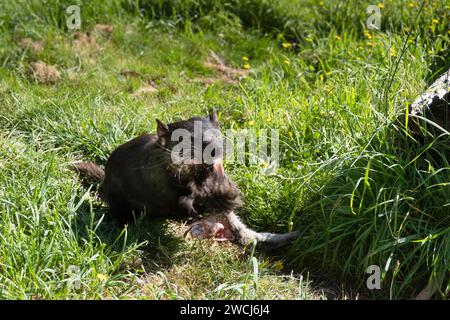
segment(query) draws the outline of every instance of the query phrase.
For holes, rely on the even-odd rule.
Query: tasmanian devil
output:
[[[211,214],[216,217],[213,224],[211,237],[217,236],[216,232],[221,232],[222,238],[224,234],[233,234],[228,238],[244,245],[256,239],[258,247],[270,249],[277,248],[287,244],[299,236],[299,232],[291,232],[283,234],[263,233],[255,232],[242,223],[234,211],[242,205],[241,194],[235,183],[225,174],[222,163],[223,140],[219,130],[217,114],[214,109],[208,117],[195,117],[166,125],[157,119],[157,134],[143,134],[120,146],[112,152],[107,162],[105,169],[91,162],[79,162],[73,164],[73,169],[77,171],[84,180],[90,183],[102,183],[100,191],[101,197],[109,206],[111,215],[123,225],[133,222],[144,211],[151,217],[164,218],[186,218],[193,215]]]

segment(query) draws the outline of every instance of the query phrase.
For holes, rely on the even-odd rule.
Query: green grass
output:
[[[448,136],[419,144],[394,121],[439,73],[449,68],[449,5],[444,1],[389,1],[383,2],[381,31],[365,30],[367,1],[265,1],[261,0],[141,1],[53,1],[38,1],[0,2],[0,274],[0,297],[34,299],[100,298],[203,299],[316,299],[347,296],[343,291],[329,296],[321,292],[343,285],[369,298],[410,298],[438,273],[446,275],[437,298],[448,296],[450,237]],[[222,129],[277,129],[280,133],[280,164],[275,175],[265,175],[263,165],[226,164],[226,169],[245,194],[245,207],[238,213],[255,229],[282,232],[298,228],[303,236],[291,247],[278,255],[246,252],[233,246],[183,240],[181,223],[146,221],[122,231],[112,227],[105,206],[80,185],[67,165],[74,160],[88,159],[104,164],[113,148],[142,132],[155,130],[155,117],[168,121],[206,113],[213,106],[218,108]],[[195,79],[219,77],[203,65],[212,50],[237,69],[249,63],[251,75],[236,84],[217,83],[207,86]],[[77,3],[81,4],[82,30],[95,36],[97,46],[75,47],[74,34],[65,27],[65,7]],[[30,76],[30,65],[39,59],[58,68],[62,77],[54,84],[40,84]],[[384,271],[381,291],[365,290],[366,266],[377,263]],[[26,37],[45,42],[41,52],[20,48],[19,41]],[[151,79],[159,91],[135,97],[130,95]],[[114,26],[111,35],[92,33],[97,22]],[[138,77],[121,77],[122,71],[137,71]]]

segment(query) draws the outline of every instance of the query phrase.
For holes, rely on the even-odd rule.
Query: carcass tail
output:
[[[102,167],[91,162],[76,162],[71,164],[70,169],[78,173],[81,183],[86,187],[98,185],[104,180],[105,173]]]
[[[254,240],[256,240],[256,247],[264,249],[276,249],[284,246],[289,244],[300,236],[300,232],[298,231],[281,234],[277,234],[264,232],[257,232],[247,227],[239,218],[234,212],[230,212],[226,214],[231,228],[237,240],[240,244],[245,246]]]

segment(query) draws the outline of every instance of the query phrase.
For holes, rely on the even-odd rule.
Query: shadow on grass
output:
[[[450,69],[450,50],[446,50],[446,48],[443,48],[440,52],[432,56],[434,57],[432,62],[430,66],[430,71],[426,79],[425,79],[428,85],[430,85],[438,79],[443,73],[444,72]]]
[[[147,272],[155,272],[173,265],[175,261],[174,258],[178,251],[182,249],[184,241],[177,236],[168,226],[168,221],[160,219],[151,219],[147,216],[142,216],[134,223],[123,228],[109,216],[109,208],[99,201],[92,203],[92,209],[87,203],[77,210],[77,217],[74,223],[78,241],[89,241],[90,237],[94,236],[96,242],[99,246],[104,245],[109,252],[123,254],[125,255],[123,263],[118,268],[118,272],[124,269],[138,269],[144,266]],[[132,248],[139,250],[139,257],[134,255],[127,256]]]

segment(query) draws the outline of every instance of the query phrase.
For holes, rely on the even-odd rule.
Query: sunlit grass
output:
[[[76,48],[73,32],[66,29],[64,10],[68,2],[49,1],[45,7],[37,1],[0,3],[0,252],[0,296],[6,298],[247,298],[323,298],[303,270],[310,270],[312,280],[323,272],[330,275],[330,284],[349,282],[366,296],[388,298],[410,297],[419,291],[434,274],[444,271],[448,280],[449,231],[447,137],[420,144],[409,138],[395,120],[434,77],[448,66],[448,5],[443,1],[426,1],[415,25],[413,21],[421,2],[384,1],[382,30],[365,29],[366,2],[317,1],[281,2],[273,6],[269,1],[205,1],[150,1],[139,8],[118,1],[82,3],[83,32],[92,33],[96,23],[108,23],[114,28],[112,34],[96,34],[97,47]],[[252,255],[234,247],[187,242],[163,222],[148,223],[122,230],[111,227],[106,208],[78,183],[67,167],[72,160],[91,159],[103,165],[112,150],[137,134],[155,129],[155,117],[167,121],[205,114],[213,105],[218,109],[222,129],[278,129],[280,134],[280,165],[275,175],[265,175],[263,165],[226,164],[226,169],[245,194],[245,205],[239,213],[255,229],[282,232],[297,228],[303,235],[290,249],[275,256],[257,254],[258,278]],[[212,50],[234,68],[250,68],[250,76],[236,84],[218,82],[207,86],[197,79],[219,77],[203,65]],[[39,84],[30,75],[30,64],[38,60],[58,67],[62,77],[54,84]],[[366,267],[376,263],[384,269],[382,291],[365,291]],[[45,42],[41,53],[19,47],[19,43],[24,36]],[[135,97],[132,93],[152,80],[158,91]],[[120,73],[133,70],[140,75],[128,78]]]

